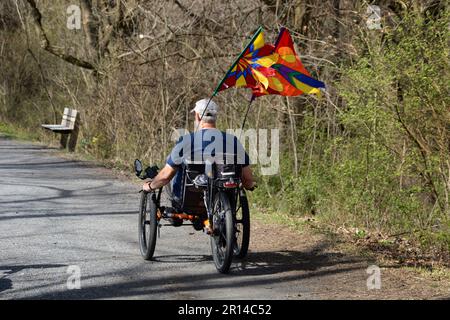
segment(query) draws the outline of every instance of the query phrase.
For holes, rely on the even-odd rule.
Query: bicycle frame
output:
[[[207,220],[202,221],[204,229],[206,230],[209,235],[212,235],[214,229],[213,214],[214,199],[217,192],[224,191],[228,193],[233,192],[234,194],[232,200],[233,206],[237,201],[237,197],[239,197],[239,192],[241,188],[241,179],[235,177],[230,174],[229,177],[218,177],[216,164],[206,161],[205,164],[205,173],[207,177],[207,185],[204,189],[204,203],[207,214]],[[178,219],[193,222],[201,217],[199,215],[189,214],[183,212],[173,213],[166,213],[161,211],[160,202],[162,191],[162,187],[155,193],[158,210],[157,216],[158,224],[161,219]],[[140,175],[142,169],[136,171],[136,175],[141,179],[152,178],[152,176],[156,175],[158,168],[156,167],[150,167],[145,170],[145,174],[142,178]],[[142,166],[139,160],[139,165]]]

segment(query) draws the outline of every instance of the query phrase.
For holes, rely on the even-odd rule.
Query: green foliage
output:
[[[351,65],[342,65],[340,81],[336,84],[344,103],[337,117],[342,130],[339,134],[333,136],[325,135],[324,125],[320,122],[316,141],[311,140],[315,117],[306,115],[302,126],[298,131],[300,144],[299,149],[307,150],[312,148],[311,161],[302,161],[298,176],[294,176],[289,165],[293,161],[292,156],[284,155],[280,177],[261,178],[264,182],[256,197],[266,206],[292,214],[315,213],[325,223],[336,226],[352,226],[393,234],[407,232],[425,246],[436,245],[448,251],[450,243],[448,226],[441,221],[448,221],[449,209],[449,184],[450,139],[449,80],[448,15],[436,20],[429,20],[417,14],[412,14],[403,18],[397,29],[389,30],[384,36],[364,33],[359,43],[360,55]],[[364,237],[366,233],[362,231],[355,236]]]
[[[0,134],[6,137],[24,140],[39,140],[40,136],[40,135],[35,132],[30,131],[22,127],[17,126],[17,125],[0,121]]]

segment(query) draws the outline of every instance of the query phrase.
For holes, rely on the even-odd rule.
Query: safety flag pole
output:
[[[227,76],[233,69],[235,67],[246,51],[254,41],[259,34],[262,30],[262,26],[260,26],[252,37],[248,44],[246,46],[235,60],[234,62],[228,70],[223,78],[215,89],[208,101],[206,107],[203,112],[200,118],[200,122],[201,121],[212,99],[216,96],[220,89],[220,88],[225,81],[227,77]],[[194,130],[196,131],[198,130],[199,122]],[[254,100],[253,96],[252,99],[250,103]],[[245,118],[244,121],[243,126],[245,123]],[[248,108],[247,111],[248,113]]]
[[[213,94],[214,97],[218,92],[219,92],[220,88],[225,81],[228,75],[238,63],[239,61],[247,50],[252,44],[263,29],[262,30],[262,26],[260,26],[252,37],[248,44],[245,47],[228,70],[225,75],[216,88]]]
[[[244,128],[249,111],[252,103],[255,100],[256,96],[254,95],[253,94],[247,106],[247,109],[242,123],[239,138],[240,141],[241,139],[242,133]]]

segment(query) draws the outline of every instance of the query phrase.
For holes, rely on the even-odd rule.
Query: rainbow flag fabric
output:
[[[229,70],[217,88],[214,94],[231,87],[241,87],[250,88],[253,94],[253,98],[270,94],[276,94],[286,96],[297,96],[303,94],[315,94],[320,95],[320,88],[325,88],[325,84],[322,82],[313,78],[303,65],[295,50],[291,35],[286,28],[282,28],[277,39],[275,46],[265,43],[263,31],[261,26],[254,35],[249,43]]]

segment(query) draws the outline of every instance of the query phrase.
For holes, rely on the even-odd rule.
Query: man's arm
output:
[[[242,163],[241,161],[243,161],[243,165],[241,176],[242,184],[245,189],[253,189],[257,186],[253,178],[252,171],[250,167],[250,160],[249,156],[245,150],[243,146],[237,138],[238,137],[234,137],[235,156],[237,154],[236,163]]]
[[[164,168],[160,171],[156,177],[150,181],[145,182],[143,186],[143,190],[149,192],[152,190],[155,190],[160,188],[169,183],[176,173],[177,172],[177,168],[171,167],[170,165],[166,164]]]

